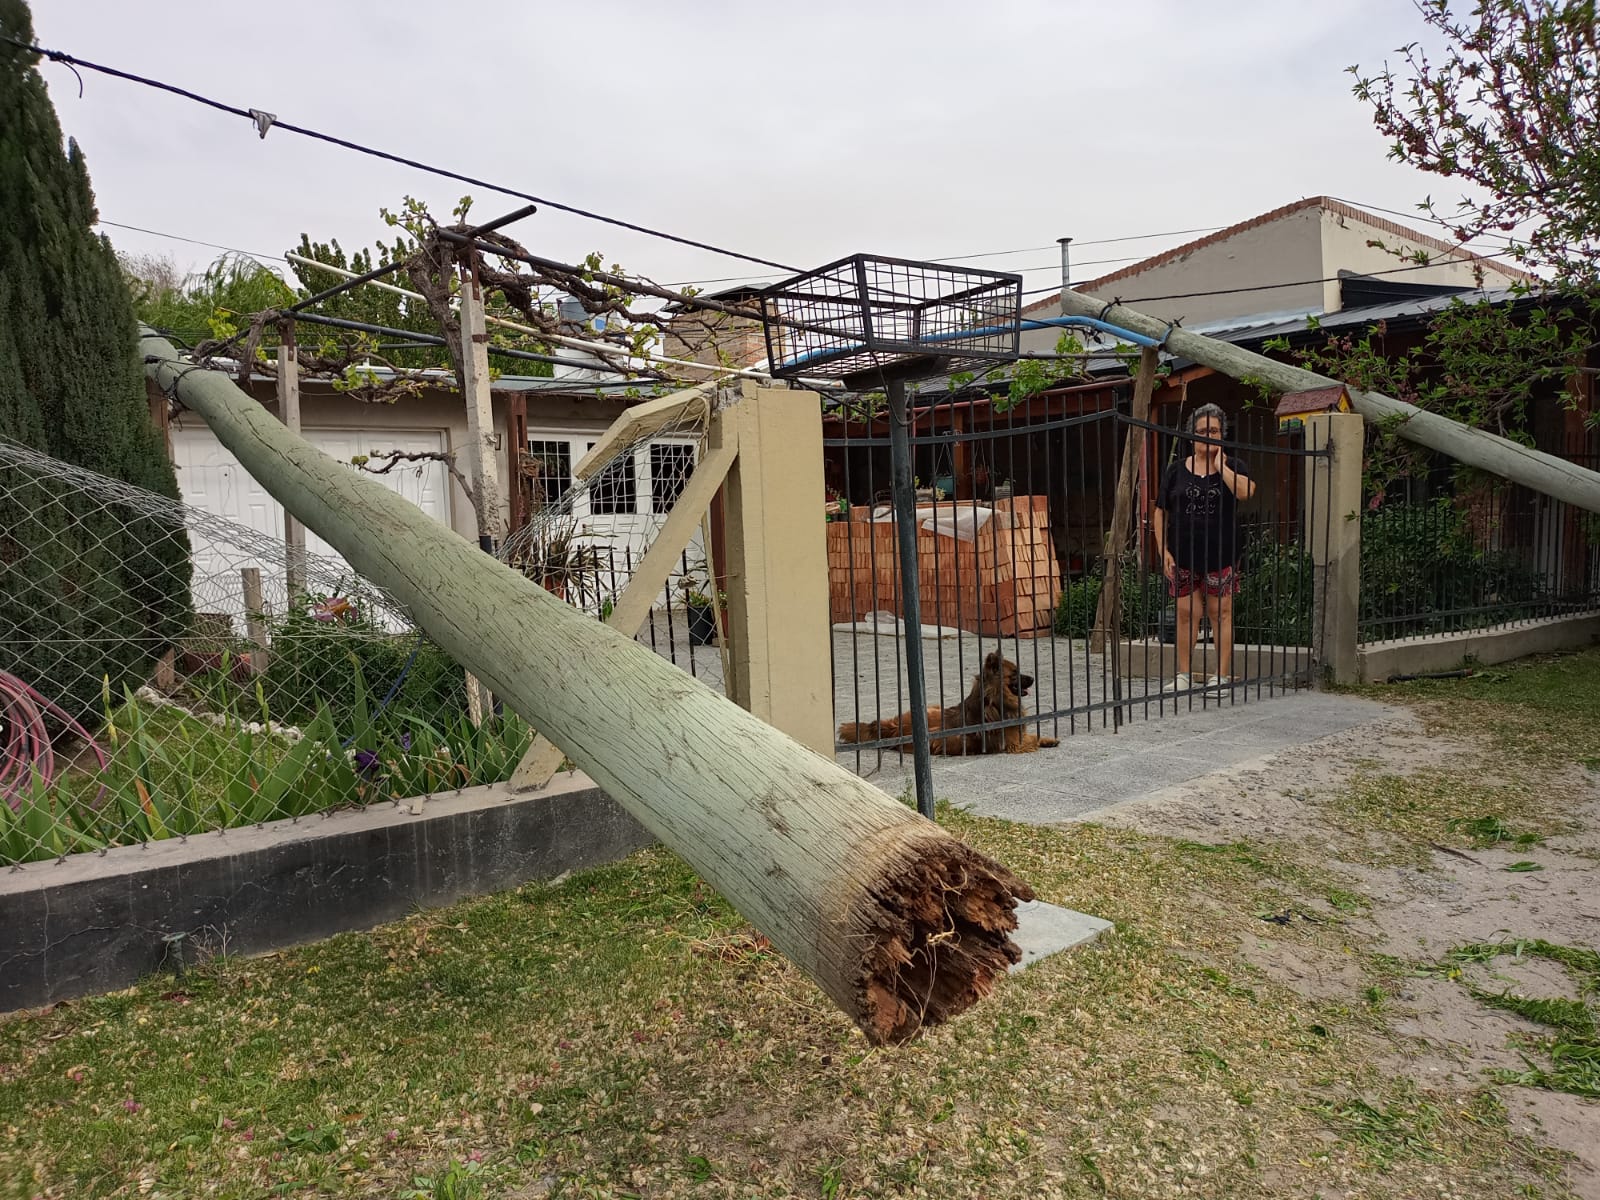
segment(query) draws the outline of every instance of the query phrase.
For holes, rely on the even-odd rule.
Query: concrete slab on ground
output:
[[[1284,691],[1281,680],[1257,680],[1222,693],[1163,694],[1163,678],[1122,678],[1123,728],[1112,732],[1110,711],[1083,712],[1028,727],[1028,732],[1060,736],[1061,746],[1029,754],[934,760],[935,795],[981,814],[1040,824],[1070,821],[1111,804],[1134,799],[1384,717],[1384,706],[1348,696],[1305,690]],[[896,713],[907,703],[902,642],[895,638],[834,633],[835,709],[839,721]],[[1108,663],[1079,640],[1044,638],[1003,646],[1037,682],[1027,702],[1034,711],[1104,704],[1113,693]],[[993,639],[926,640],[929,693],[946,705],[961,697]],[[670,629],[659,619],[640,638],[717,690],[722,688],[722,663],[716,646],[689,648],[681,629]],[[910,793],[912,760],[893,751],[849,751],[838,753],[837,762],[896,796]]]
[[[1010,968],[1014,972],[1024,969],[1043,958],[1088,942],[1113,927],[1109,921],[1041,901],[1020,902],[1017,907],[1018,927],[1012,938],[1023,951],[1023,958]]]
[[[1069,821],[1109,805],[1127,801],[1365,724],[1384,722],[1389,709],[1375,702],[1335,693],[1302,691],[1267,699],[1208,705],[1126,725],[1118,732],[1095,730],[1061,738],[1061,746],[1027,754],[934,760],[935,795],[978,814],[1043,825]],[[861,774],[892,795],[904,794],[911,786],[911,761],[886,753],[880,765],[862,763]],[[855,770],[855,754],[840,754],[839,762]]]

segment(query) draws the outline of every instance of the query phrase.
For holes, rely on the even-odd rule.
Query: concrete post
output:
[[[825,524],[822,511],[824,479],[820,404],[812,392],[760,388],[746,383],[743,402],[725,411],[722,435],[737,437],[738,456],[725,484],[726,567],[731,654],[728,694],[741,706],[831,760],[834,754],[832,662]],[[711,442],[714,453],[720,436],[714,424]]]
[[[279,406],[278,416],[288,430],[297,436],[301,434],[301,415],[297,352],[293,322],[285,322],[282,328],[283,336],[277,355],[277,391]],[[305,588],[308,562],[304,527],[292,514],[285,512],[284,516],[287,606],[292,609]]]
[[[477,531],[481,547],[490,554],[503,529],[498,464],[496,453],[488,346],[482,290],[475,272],[464,269],[459,293],[463,382],[467,425],[464,472],[474,489],[474,501],[477,511]]]
[[[1328,458],[1307,458],[1304,475],[1306,540],[1313,564],[1313,617],[1312,636],[1315,661],[1327,681],[1342,684],[1359,682],[1358,630],[1360,582],[1361,487],[1364,446],[1364,419],[1355,412],[1313,415],[1305,420],[1305,444],[1308,449],[1330,449]]]

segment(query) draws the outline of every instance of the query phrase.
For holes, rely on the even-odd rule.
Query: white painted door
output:
[[[254,565],[262,571],[264,599],[269,611],[283,611],[287,601],[282,545],[285,513],[275,499],[250,475],[203,424],[196,421],[187,427],[171,429],[172,452],[182,499],[189,507],[220,517],[272,540],[272,557],[251,547],[190,531],[194,566],[194,599],[197,610],[243,617],[239,570]],[[307,430],[305,439],[343,464],[360,455],[376,457],[391,451],[437,453],[446,449],[443,430],[372,432],[352,430]],[[428,460],[397,465],[391,473],[370,477],[414,503],[447,526],[450,522],[449,477],[443,462]],[[307,587],[314,591],[332,590],[344,573],[354,574],[330,545],[308,529],[306,536],[308,553],[331,561],[329,570],[314,570]]]

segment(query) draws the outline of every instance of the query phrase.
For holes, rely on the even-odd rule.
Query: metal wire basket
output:
[[[1017,357],[1022,280],[1020,275],[861,254],[849,257],[766,288],[761,296],[769,365],[775,376],[838,379],[860,386],[875,386],[878,379],[908,379],[988,367]]]

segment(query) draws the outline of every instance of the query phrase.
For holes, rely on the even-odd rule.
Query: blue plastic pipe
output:
[[[1019,324],[1022,330],[1049,328],[1083,327],[1111,335],[1129,343],[1143,347],[1156,348],[1162,344],[1159,340],[1093,318],[1078,316],[1025,319]]]

